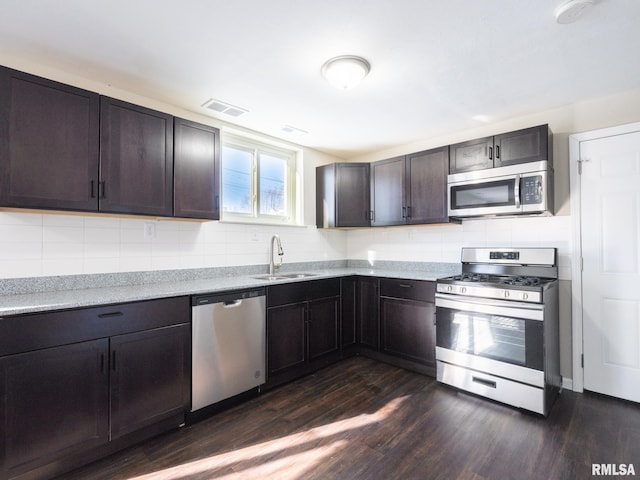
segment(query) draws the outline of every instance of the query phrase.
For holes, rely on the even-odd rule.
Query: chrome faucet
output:
[[[270,244],[269,274],[272,275],[279,269],[283,262],[282,256],[284,255],[280,238],[277,234],[272,236]],[[280,258],[280,262],[276,264],[274,261],[274,244],[277,244],[277,253]]]

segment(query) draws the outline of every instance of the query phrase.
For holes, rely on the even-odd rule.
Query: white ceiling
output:
[[[491,123],[583,100],[640,87],[640,0],[599,0],[578,22],[564,26],[556,23],[553,10],[566,0],[160,0],[3,0],[0,18],[0,53],[37,62],[183,108],[216,116],[200,106],[211,97],[251,110],[237,120],[222,115],[216,118],[346,158],[479,126],[474,116],[485,115]],[[371,62],[371,73],[358,88],[346,91],[334,90],[319,74],[325,60],[343,54],[359,55]],[[310,132],[296,137],[280,130],[285,123]]]

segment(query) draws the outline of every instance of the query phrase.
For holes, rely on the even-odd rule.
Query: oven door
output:
[[[526,304],[515,302],[479,299],[445,294],[436,294],[436,346],[454,353],[449,356],[468,359],[477,359],[477,365],[498,364],[506,364],[542,372],[544,365],[543,330],[543,306],[538,304]]]

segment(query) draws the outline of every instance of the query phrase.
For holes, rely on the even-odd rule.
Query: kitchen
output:
[[[572,350],[571,285],[573,262],[573,221],[571,215],[569,184],[569,134],[638,121],[637,114],[640,98],[637,85],[630,84],[613,91],[539,109],[531,109],[520,115],[513,115],[486,125],[470,124],[435,135],[422,136],[394,147],[384,147],[356,154],[325,153],[310,147],[296,147],[304,152],[304,201],[303,226],[270,226],[215,222],[198,223],[137,218],[10,212],[0,212],[2,254],[0,260],[3,284],[20,289],[20,282],[10,279],[23,279],[25,285],[53,276],[61,276],[73,283],[76,275],[265,265],[268,260],[268,243],[273,233],[279,233],[285,250],[284,263],[291,265],[313,262],[338,262],[348,259],[378,265],[387,261],[459,264],[461,248],[472,246],[529,246],[557,248],[560,284],[560,312],[561,371],[565,388],[570,389],[574,365]],[[467,220],[460,224],[343,230],[318,229],[315,225],[315,167],[339,161],[368,162],[548,122],[553,132],[556,186],[555,196],[556,210],[553,217]],[[64,62],[48,64],[25,46],[24,52],[19,48],[2,52],[2,65],[22,70],[205,123],[213,120],[166,102],[147,97],[135,82],[130,85],[116,78],[109,85],[97,76],[67,67]],[[598,4],[583,20],[590,21],[603,5]],[[578,22],[568,28],[581,26]],[[94,69],[88,62],[85,68]]]

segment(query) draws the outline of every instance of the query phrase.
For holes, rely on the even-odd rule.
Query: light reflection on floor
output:
[[[255,479],[275,478],[282,479],[304,478],[305,473],[324,460],[329,458],[341,450],[348,440],[336,438],[333,442],[328,439],[384,420],[395,412],[408,397],[395,398],[373,414],[366,414],[316,427],[262,443],[186,463],[155,472],[130,478],[129,480],[171,480],[186,479],[191,477],[227,480],[240,478]],[[255,458],[269,459],[257,465]],[[213,476],[206,476],[208,471]]]

